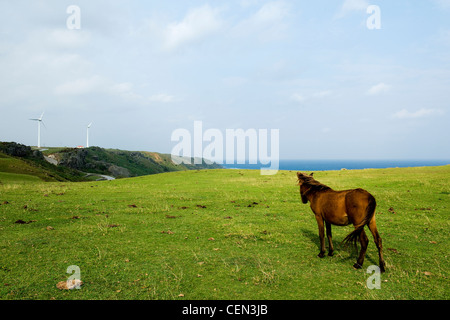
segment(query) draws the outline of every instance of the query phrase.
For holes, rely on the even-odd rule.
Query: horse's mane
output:
[[[302,184],[306,186],[309,189],[305,192],[308,193],[314,193],[327,190],[331,190],[331,188],[321,183],[310,176],[304,176],[302,179]]]

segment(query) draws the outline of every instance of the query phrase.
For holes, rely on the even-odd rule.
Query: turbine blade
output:
[[[43,121],[41,119],[40,121],[44,127],[46,129],[47,129]]]
[[[43,112],[40,117],[39,120],[42,120],[44,113],[45,112]]]

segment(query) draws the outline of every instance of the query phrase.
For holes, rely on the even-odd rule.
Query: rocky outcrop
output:
[[[112,176],[117,177],[130,177],[130,172],[128,169],[115,165],[111,165],[108,169]]]
[[[59,165],[67,167],[78,170],[82,170],[85,169],[86,165],[86,159],[87,151],[83,149],[74,149],[74,151],[72,152],[66,152],[60,153],[60,156]]]

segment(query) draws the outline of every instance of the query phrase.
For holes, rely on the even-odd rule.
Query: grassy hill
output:
[[[19,159],[14,158],[6,155],[7,154],[0,153],[0,184],[9,183],[13,181],[32,182],[36,182],[41,181],[40,175],[44,180],[46,178],[44,174],[44,178],[42,176],[44,172],[38,169]]]
[[[43,156],[40,152],[32,150],[30,147],[13,143],[0,142],[0,183],[19,182],[25,182],[44,181],[48,182],[63,181],[82,181],[86,180],[83,174],[78,171],[62,167],[57,167],[45,161]]]
[[[336,189],[365,188],[377,198],[376,220],[384,246],[387,272],[381,275],[381,289],[368,290],[366,267],[378,263],[377,251],[371,237],[363,270],[352,269],[357,254],[338,245],[353,228],[349,227],[333,227],[333,238],[336,251],[334,257],[316,258],[319,251],[317,225],[309,206],[301,204],[295,172],[281,171],[275,176],[260,176],[259,171],[226,169],[176,172],[110,181],[81,183],[30,183],[22,185],[3,183],[0,187],[0,299],[296,299],[449,299],[449,260],[450,166],[439,167],[315,172],[316,179]],[[65,272],[70,265],[79,266],[83,283],[81,290],[61,291],[55,285],[71,276]]]
[[[111,175],[115,177],[130,177],[146,175],[166,172],[199,169],[209,169],[222,168],[216,164],[209,165],[204,162],[200,165],[191,165],[183,164],[177,165],[173,163],[169,154],[164,154],[153,152],[133,151],[129,151],[114,149],[106,149],[98,147],[89,147],[91,148],[78,149],[74,148],[60,149],[51,148],[45,152],[46,155],[51,156],[58,161],[58,165],[86,172],[91,172],[100,174]]]
[[[129,151],[96,147],[80,149],[74,148],[48,148],[42,151],[34,150],[30,147],[12,142],[0,142],[0,181],[12,181],[23,182],[39,180],[46,181],[88,181],[97,179],[97,176],[86,176],[86,173],[91,173],[112,176],[116,178],[132,177],[167,172],[200,169],[213,169],[222,167],[216,164],[209,165],[204,162],[200,165],[189,165],[183,164],[177,165],[172,162],[170,155],[153,152]],[[50,157],[59,164],[55,165],[46,161],[44,157]]]

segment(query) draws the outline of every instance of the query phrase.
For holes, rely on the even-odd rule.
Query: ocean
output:
[[[348,169],[348,170],[355,169],[365,169],[407,167],[415,167],[438,166],[446,165],[450,164],[450,160],[280,160],[278,170],[309,171],[322,171]],[[222,164],[223,168],[236,169],[258,169],[268,167],[260,164]]]

